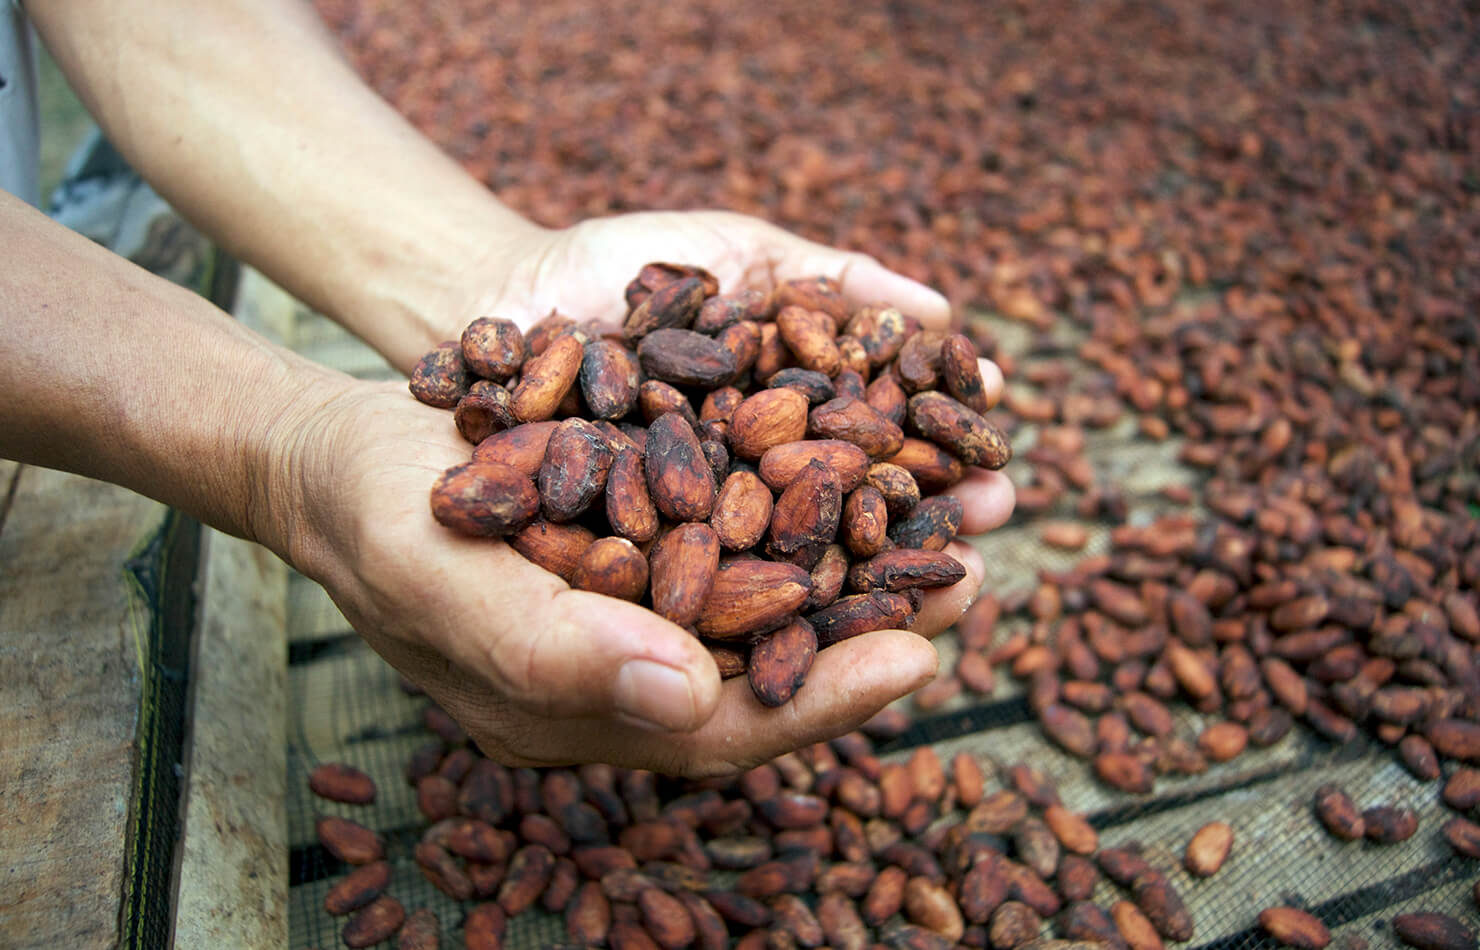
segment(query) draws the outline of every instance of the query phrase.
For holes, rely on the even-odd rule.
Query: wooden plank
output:
[[[0,534],[3,534],[5,522],[12,502],[13,491],[17,488],[19,475],[22,466],[15,462],[8,460],[0,459]]]
[[[200,610],[201,621],[192,672],[191,733],[187,740],[184,824],[176,904],[175,947],[277,947],[286,945],[288,932],[286,811],[284,802],[286,714],[284,611],[287,567],[264,548],[218,532],[207,531],[203,560],[204,588]]]
[[[140,638],[146,635],[147,609],[126,581],[124,564],[137,542],[157,529],[166,511],[162,505],[115,486],[45,469],[24,467],[0,541],[0,733],[6,738],[0,745],[0,881],[0,913],[9,947],[111,947],[117,942],[140,695]]]

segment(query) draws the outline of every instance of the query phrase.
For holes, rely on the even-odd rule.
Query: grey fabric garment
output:
[[[210,267],[211,243],[183,219],[128,164],[96,127],[68,163],[63,180],[50,197],[49,214],[58,222],[153,272],[184,286],[197,287]]]
[[[48,213],[58,222],[159,275],[187,287],[201,288],[213,270],[213,249],[209,241],[185,221],[152,188],[139,177],[96,127],[69,161],[63,180],[50,197]],[[40,208],[39,110],[37,81],[37,39],[17,0],[0,0],[0,188]]]
[[[208,240],[179,216],[132,168],[94,125],[93,132],[70,159],[63,180],[50,197],[48,212],[55,220],[153,272],[184,286],[200,287],[212,268],[213,248]],[[40,208],[39,111],[37,81],[37,39],[17,0],[0,0],[0,188]]]
[[[39,204],[39,126],[36,85],[37,81],[35,37],[17,2],[0,0],[0,188],[34,205]]]

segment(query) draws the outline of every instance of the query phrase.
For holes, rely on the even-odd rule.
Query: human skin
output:
[[[0,455],[113,481],[189,512],[221,530],[258,541],[325,588],[366,641],[461,722],[488,755],[513,765],[600,761],[694,776],[725,774],[849,729],[933,676],[937,657],[927,638],[953,623],[981,585],[981,559],[963,542],[950,549],[969,568],[966,580],[929,596],[912,632],[879,630],[821,652],[805,690],[780,710],[760,707],[742,680],[723,683],[700,642],[644,608],[570,588],[499,542],[457,536],[431,519],[427,499],[436,476],[469,454],[448,413],[420,405],[401,384],[357,381],[269,344],[199,299],[75,236],[5,194],[0,199],[7,256],[0,264],[0,394],[9,409],[0,437]],[[647,260],[679,260],[711,268],[728,288],[816,274],[835,276],[852,303],[889,299],[933,326],[950,316],[940,296],[865,257],[812,244],[753,218],[721,212],[653,213],[594,220],[561,231],[539,228],[506,208],[359,83],[305,4],[278,2],[192,4],[70,1],[27,4],[45,41],[115,144],[161,193],[224,245],[376,347],[401,370],[480,314],[501,314],[526,326],[550,310],[619,324],[623,286]],[[1013,490],[1001,473],[976,471],[952,492],[963,499],[967,534],[991,529],[1010,514]],[[989,395],[1000,393],[1001,372],[983,361]]]

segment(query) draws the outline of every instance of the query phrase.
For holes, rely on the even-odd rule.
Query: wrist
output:
[[[261,388],[274,394],[270,403],[262,399],[243,414],[236,434],[223,433],[225,444],[218,450],[228,457],[235,455],[241,460],[243,491],[240,512],[240,534],[268,548],[303,573],[312,573],[325,543],[312,512],[308,489],[315,477],[304,470],[316,466],[317,453],[311,449],[327,429],[323,420],[353,380],[311,367],[284,367],[268,387]]]
[[[488,226],[477,239],[477,249],[443,285],[443,295],[429,322],[435,338],[416,357],[416,361],[437,343],[457,339],[465,326],[480,317],[507,317],[526,325],[525,313],[495,314],[500,304],[526,296],[524,292],[539,281],[540,271],[562,232],[559,228],[546,228],[523,218],[516,220],[503,220],[496,226]]]
[[[455,339],[468,322],[480,315],[490,288],[502,288],[512,281],[522,261],[536,256],[551,232],[511,211],[469,179],[474,188],[459,194],[443,194],[436,201],[420,195],[421,203],[396,209],[382,209],[383,233],[358,236],[358,245],[342,263],[328,313],[380,352],[395,368],[408,375],[422,356],[444,340]]]

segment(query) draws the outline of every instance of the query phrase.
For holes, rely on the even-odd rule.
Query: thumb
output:
[[[852,252],[844,254],[847,259],[838,275],[842,293],[854,305],[884,302],[891,304],[904,313],[916,317],[925,327],[942,330],[949,325],[951,313],[947,299],[938,292],[927,286],[888,269],[875,259],[867,255]]]
[[[787,234],[799,247],[787,252],[776,268],[776,280],[783,280],[827,275],[837,280],[844,296],[854,306],[887,302],[931,328],[946,328],[950,319],[950,306],[946,298],[932,288],[888,269],[873,257],[859,252],[842,251]]]
[[[710,718],[720,697],[719,673],[707,650],[692,634],[642,607],[619,599],[562,587],[532,593],[533,602],[486,647],[484,670],[505,698],[531,714],[549,719],[616,717],[645,729],[686,732],[699,727]]]

